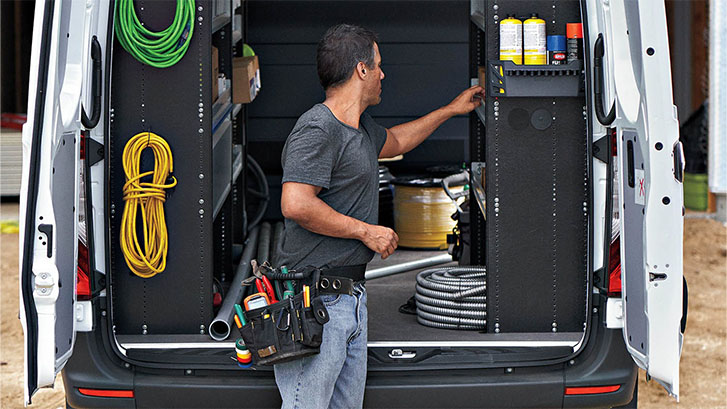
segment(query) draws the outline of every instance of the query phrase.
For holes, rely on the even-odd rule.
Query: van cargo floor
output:
[[[508,333],[498,334],[475,331],[439,329],[425,326],[417,322],[416,316],[399,312],[399,307],[415,294],[416,277],[424,268],[403,273],[369,280],[366,284],[368,301],[368,342],[391,342],[428,341],[441,342],[445,341],[460,342],[499,341],[507,342],[514,341],[540,341],[577,343],[583,335],[579,332],[559,333]],[[368,267],[369,271],[374,269],[444,254],[446,251],[418,251],[397,249],[392,256],[383,261],[377,254]],[[456,266],[455,262],[429,268]]]

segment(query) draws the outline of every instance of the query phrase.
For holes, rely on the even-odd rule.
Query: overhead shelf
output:
[[[232,36],[232,41],[233,45],[235,45],[240,41],[242,40],[242,35],[241,31],[233,31]]]

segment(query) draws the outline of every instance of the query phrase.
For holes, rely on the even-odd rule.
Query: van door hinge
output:
[[[82,134],[83,145],[82,148],[82,159],[87,160],[89,164],[89,168],[103,159],[104,159],[105,155],[104,145],[98,142],[93,139],[88,135],[88,130]]]
[[[608,157],[611,153],[609,150],[608,139],[611,135],[608,131],[607,134],[603,136],[599,139],[593,143],[592,150],[593,156],[605,163],[608,163]]]

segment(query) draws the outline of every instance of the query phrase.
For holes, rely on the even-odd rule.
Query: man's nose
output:
[[[380,72],[381,73],[380,78],[382,81],[385,77],[385,75],[382,69]]]

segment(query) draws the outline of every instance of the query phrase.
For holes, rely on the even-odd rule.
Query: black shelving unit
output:
[[[116,42],[114,48],[111,96],[111,130],[108,144],[110,159],[108,169],[110,212],[110,289],[114,308],[112,317],[117,334],[204,334],[213,317],[213,282],[230,280],[233,269],[233,247],[244,240],[243,222],[244,194],[244,109],[231,103],[231,89],[216,98],[212,95],[212,50],[213,45],[219,49],[219,72],[232,79],[233,38],[241,42],[242,36],[233,36],[231,24],[233,14],[242,12],[229,0],[197,0],[193,36],[185,56],[173,67],[158,69],[139,63]],[[120,224],[124,206],[122,189],[125,179],[121,162],[124,145],[135,133],[151,131],[163,137],[170,145],[174,159],[174,175],[178,181],[177,187],[167,191],[165,211],[169,242],[166,270],[150,279],[139,278],[129,271],[119,245]],[[173,19],[176,1],[147,1],[136,10],[141,21],[152,30],[161,30]],[[142,169],[152,169],[153,156],[142,156]]]
[[[487,332],[574,332],[584,330],[587,297],[586,288],[588,270],[590,161],[582,66],[515,66],[511,62],[499,63],[499,20],[512,13],[520,17],[536,13],[546,21],[547,34],[565,34],[566,23],[582,21],[579,1],[522,1],[488,0],[473,3],[471,21],[471,76],[476,79],[478,66],[487,66],[488,97],[481,112],[471,115],[471,156],[473,162],[485,162],[486,222],[472,205],[472,264],[484,263],[487,267]],[[569,88],[560,90],[557,81],[565,81]],[[493,92],[493,85],[499,85],[503,91]]]

